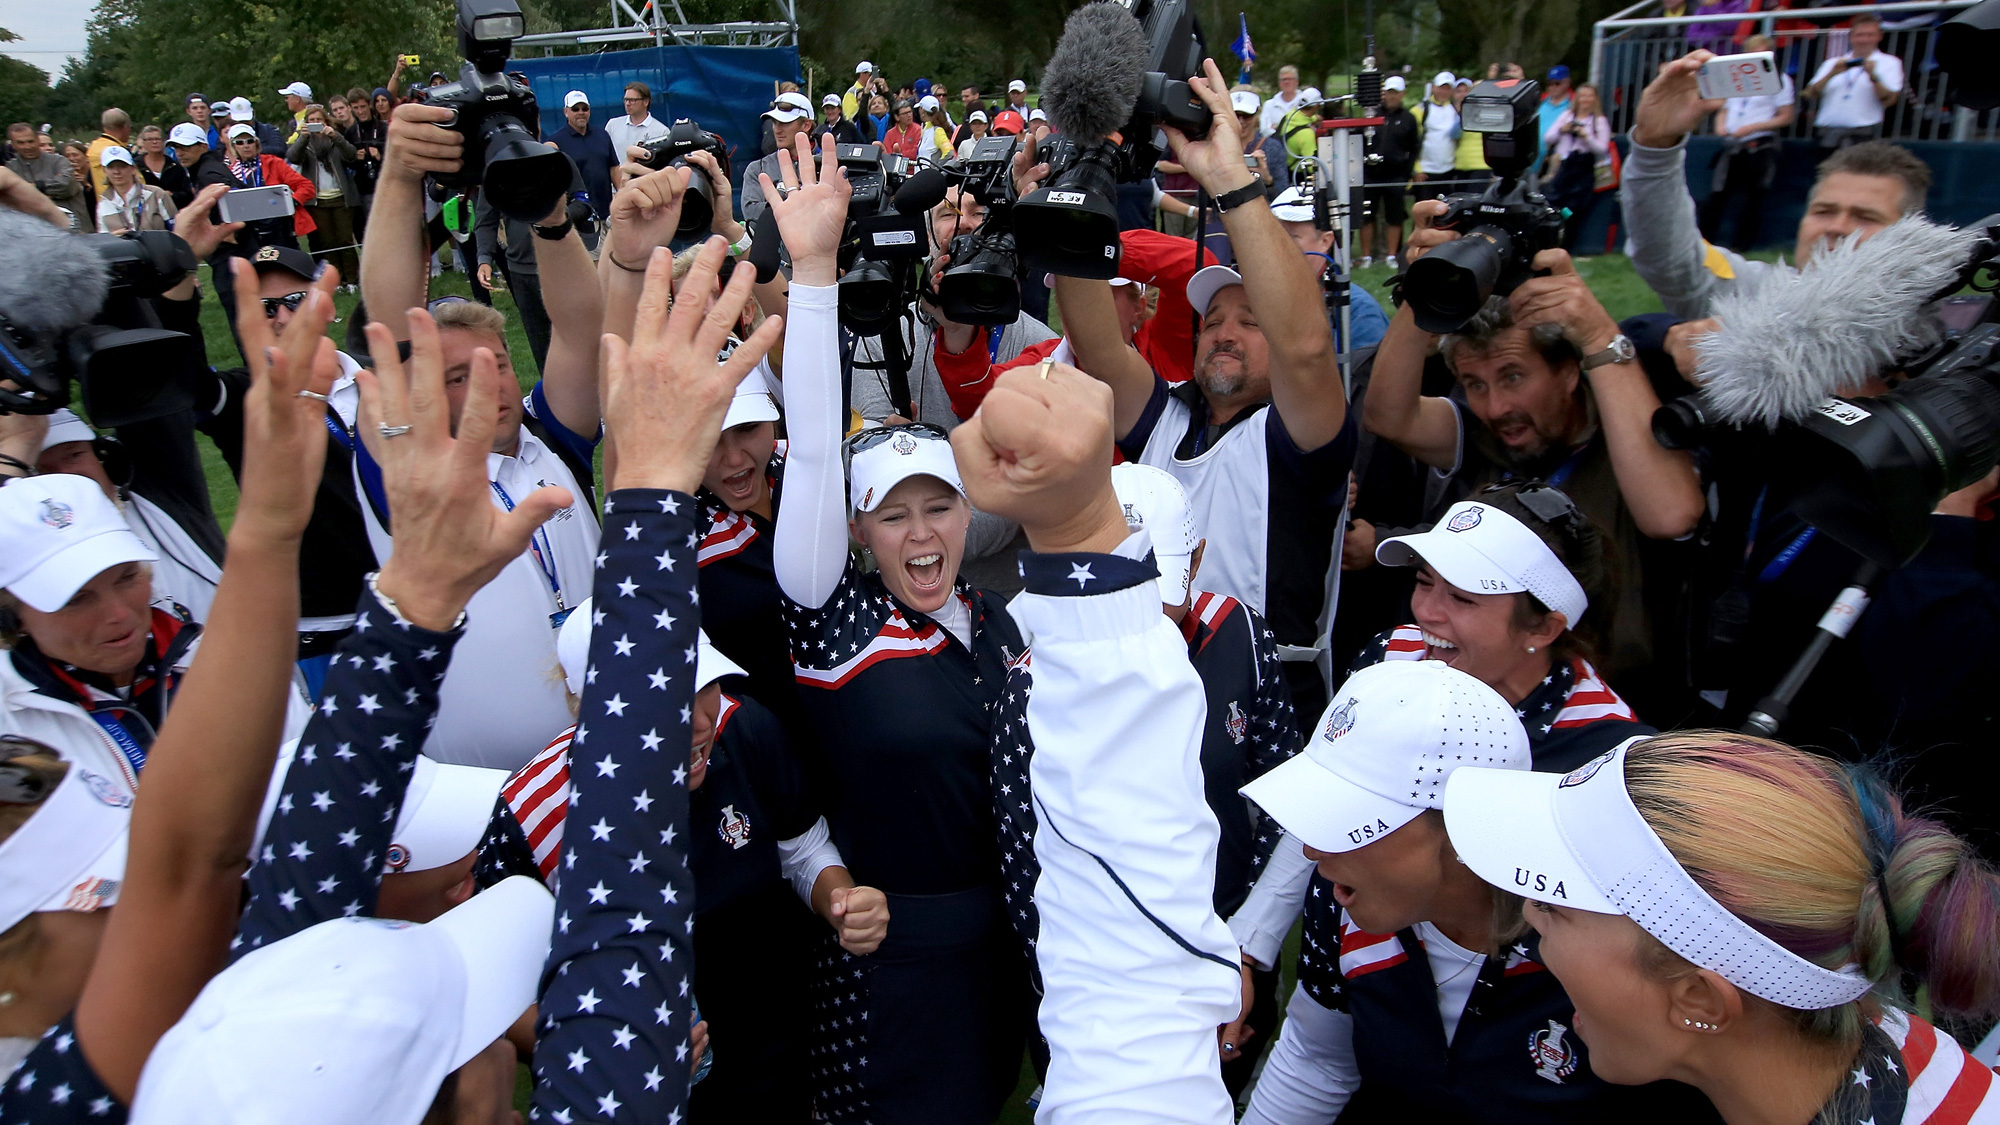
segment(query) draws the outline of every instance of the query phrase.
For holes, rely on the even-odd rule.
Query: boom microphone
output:
[[[923,214],[943,201],[950,179],[942,169],[930,167],[911,175],[895,193],[893,204],[897,211],[904,214]]]
[[[0,264],[0,316],[19,328],[34,332],[53,332],[88,323],[102,310],[111,284],[105,260],[88,239],[76,237],[39,218],[0,207],[0,246],[5,248],[4,264]]]
[[[1699,340],[1699,381],[1714,418],[1739,425],[1800,421],[1836,394],[1846,393],[1940,343],[1943,329],[1924,307],[1958,286],[1961,272],[1986,231],[1948,227],[1911,215],[1869,237],[1849,236],[1819,251],[1804,269],[1773,268],[1759,286],[1718,298],[1712,310],[1721,327]]]
[[[1124,6],[1107,0],[1099,0],[1073,11],[1045,70],[1041,105],[1056,129],[1080,145],[1088,146],[1122,129],[1131,118],[1153,49],[1140,24]]]

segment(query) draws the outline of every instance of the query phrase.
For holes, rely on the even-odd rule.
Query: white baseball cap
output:
[[[1284,222],[1308,222],[1313,220],[1313,203],[1311,193],[1296,186],[1291,186],[1282,191],[1271,204],[1271,209],[1275,217]]]
[[[1567,774],[1505,772],[1481,768],[1462,769],[1449,777],[1443,805],[1447,830],[1457,855],[1474,873],[1500,889],[1537,901],[1595,913],[1624,915],[1691,963],[1716,973],[1757,996],[1786,1007],[1815,1010],[1849,1003],[1868,992],[1872,983],[1854,966],[1830,970],[1789,951],[1721,905],[1682,868],[1631,800],[1625,778],[1626,757],[1636,738]]]
[[[1310,107],[1320,103],[1325,99],[1322,93],[1317,87],[1306,86],[1300,91],[1297,103],[1298,108]]]
[[[252,102],[246,97],[236,97],[229,102],[231,120],[247,121],[254,120],[254,112]]]
[[[67,408],[60,408],[48,415],[49,425],[41,446],[42,453],[58,445],[79,441],[94,441],[99,435],[79,417]]]
[[[779,420],[780,413],[765,375],[765,365],[760,362],[737,386],[722,424],[722,429],[726,430],[745,424]]]
[[[563,105],[566,110],[580,104],[588,107],[590,103],[587,95],[579,90],[571,90],[564,94]]]
[[[65,776],[42,799],[30,817],[0,845],[0,932],[35,913],[51,911],[92,911],[115,904],[124,874],[132,797],[122,784],[97,774],[72,758]],[[13,743],[15,754],[36,752],[22,740]],[[42,747],[49,758],[62,758],[56,750]],[[13,772],[2,763],[0,770]]]
[[[1158,583],[1162,605],[1183,606],[1189,604],[1193,555],[1202,540],[1183,486],[1173,475],[1157,467],[1135,463],[1114,465],[1110,475],[1129,530],[1147,530],[1159,572]]]
[[[872,73],[875,68],[871,62],[864,60],[856,64],[855,73]]]
[[[135,163],[131,152],[123,146],[113,145],[104,149],[100,154],[99,161],[101,166],[107,168],[116,163],[122,163],[129,166]]]
[[[594,599],[585,599],[566,619],[558,633],[557,644],[558,655],[570,693],[581,696],[589,663],[589,646],[595,623]],[[699,691],[710,683],[725,676],[747,674],[742,668],[715,648],[703,630],[698,630],[695,691]]]
[[[1384,80],[1383,85],[1383,90],[1405,91],[1407,86],[1406,80],[1401,75],[1395,75]]]
[[[1387,661],[1359,670],[1337,689],[1302,752],[1239,790],[1290,832],[1315,850],[1338,853],[1355,850],[1396,831],[1428,809],[1443,809],[1446,779],[1460,767],[1483,766],[1494,772],[1530,770],[1531,756],[1527,735],[1512,706],[1490,686],[1439,661]]]
[[[426,924],[357,917],[330,920],[248,954],[210,980],[179,1022],[158,1040],[142,1071],[130,1118],[139,1125],[286,1121],[307,1125],[368,1121],[380,1125],[415,1125],[423,1119],[445,1077],[495,1041],[535,1002],[555,914],[553,896],[531,877],[515,875]]]
[[[1205,316],[1208,307],[1215,295],[1226,287],[1243,285],[1243,277],[1233,268],[1220,265],[1209,265],[1195,272],[1187,283],[1186,296],[1197,315]]]
[[[762,115],[780,123],[787,123],[811,117],[814,111],[812,105],[803,95],[796,92],[787,92],[779,95],[775,100],[775,104]]]
[[[1473,81],[1468,77],[1457,77],[1453,83],[1454,87],[1465,87],[1474,85]]]
[[[1240,90],[1230,93],[1230,99],[1233,111],[1239,114],[1256,114],[1261,106],[1261,98],[1253,91]]]
[[[132,561],[154,562],[158,557],[132,532],[115,505],[92,479],[74,474],[50,474],[16,479],[0,490],[0,542],[7,546],[0,554],[0,586],[40,612],[52,613],[61,609],[86,584],[108,568]]]
[[[207,132],[192,123],[181,123],[172,127],[169,133],[167,143],[171,145],[182,146],[207,145]]]
[[[1457,80],[1455,76],[1449,71],[1440,71],[1433,79],[1431,84],[1435,87],[1451,87]]]
[[[1430,531],[1386,539],[1376,547],[1376,560],[1390,566],[1414,566],[1420,558],[1448,583],[1467,593],[1483,595],[1529,593],[1550,609],[1564,614],[1567,627],[1574,627],[1588,609],[1587,595],[1575,577],[1541,538],[1517,519],[1489,504],[1474,500],[1455,503]]]
[[[392,841],[384,858],[383,873],[429,871],[461,860],[476,848],[494,813],[499,794],[510,774],[506,770],[440,763],[420,753],[398,815]]]
[[[253,139],[257,139],[257,133],[253,126],[246,124],[234,124],[229,129],[226,135],[228,140],[233,141],[246,137]]]
[[[829,94],[822,97],[820,104],[822,107],[829,106],[838,106],[842,105],[842,100],[839,94]]]
[[[988,116],[983,110],[973,110],[968,116],[968,122],[974,121],[983,122],[988,121]]]
[[[936,97],[931,95],[926,95],[919,100],[918,104],[921,109],[928,111],[939,109],[940,103]]]
[[[1048,120],[1042,108],[1036,107],[1030,110],[1028,117],[1028,121]]]
[[[310,86],[303,82],[296,81],[277,91],[282,95],[295,95],[309,101],[314,97]]]
[[[1026,92],[1027,86],[1024,80],[1016,79],[1009,82],[1007,88],[1007,92]]]
[[[963,495],[964,489],[948,439],[940,434],[920,431],[912,427],[900,426],[861,432],[851,439],[850,478],[850,502],[857,512],[874,511],[897,485],[911,476],[930,475],[942,480]]]

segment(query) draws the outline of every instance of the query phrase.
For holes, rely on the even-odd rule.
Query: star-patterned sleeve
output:
[[[686,1113],[690,1061],[693,879],[688,864],[688,769],[698,624],[696,503],[689,495],[661,490],[621,490],[608,498],[594,590],[595,619],[579,720],[570,745],[572,795],[561,861],[556,927],[543,980],[530,1119],[539,1122],[625,1121],[679,1125]]]
[[[354,631],[341,642],[330,664],[321,697],[293,756],[273,815],[247,879],[249,899],[232,946],[232,958],[335,917],[373,916],[383,863],[420,749],[436,716],[439,688],[463,628],[437,633],[398,619],[370,589],[360,596]]]
[[[128,1119],[128,1109],[108,1090],[77,1045],[72,1013],[47,1030],[19,1067],[0,1084],[0,1120],[37,1125],[80,1122],[120,1125]]]
[[[1245,780],[1254,780],[1297,754],[1302,746],[1300,724],[1284,681],[1275,638],[1266,621],[1245,607],[1239,612],[1250,635],[1256,664],[1257,690],[1249,716],[1251,724]],[[1259,811],[1256,816],[1252,871],[1261,874],[1284,833],[1275,820]]]

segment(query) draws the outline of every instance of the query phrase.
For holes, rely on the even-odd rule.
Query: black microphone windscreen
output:
[[[769,283],[779,272],[782,242],[776,219],[767,212],[754,226],[752,243],[747,260],[756,270],[756,279],[759,284]]]
[[[905,214],[920,214],[928,211],[943,200],[949,183],[949,178],[943,170],[934,167],[923,169],[908,178],[895,194],[893,203],[896,210]]]
[[[1073,11],[1045,70],[1040,104],[1057,130],[1083,145],[1093,144],[1121,128],[1130,120],[1152,49],[1140,25],[1126,8],[1109,0],[1099,0]]]
[[[20,328],[37,331],[56,331],[88,323],[102,308],[111,283],[104,260],[90,241],[97,236],[78,237],[56,228],[45,220],[0,207],[0,248],[4,248],[4,266],[0,266],[0,314]]]

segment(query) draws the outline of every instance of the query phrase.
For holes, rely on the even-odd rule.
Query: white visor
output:
[[[721,428],[726,431],[740,425],[759,422],[775,422],[781,416],[766,376],[767,361],[761,362],[738,384]]]
[[[0,844],[0,933],[32,914],[47,911],[91,911],[115,904],[124,874],[132,798],[121,785],[71,760],[67,773],[22,826]]]
[[[1112,483],[1130,531],[1148,531],[1159,576],[1156,580],[1163,606],[1186,606],[1190,599],[1192,555],[1202,540],[1182,484],[1169,473],[1153,466],[1129,463],[1112,467]]]
[[[1515,518],[1489,504],[1465,500],[1452,506],[1442,520],[1429,531],[1387,539],[1376,547],[1376,560],[1390,566],[1414,566],[1419,557],[1447,582],[1467,593],[1485,595],[1528,593],[1565,617],[1567,627],[1575,627],[1588,608],[1588,600],[1580,584],[1541,538]]]
[[[505,770],[441,763],[419,754],[382,867],[383,873],[430,871],[461,860],[476,848],[494,813],[501,790],[510,774]]]
[[[850,464],[850,502],[857,513],[874,511],[900,482],[912,476],[927,475],[939,478],[963,496],[964,490],[949,440],[902,431],[853,454]]]
[[[1565,775],[1471,768],[1458,770],[1448,778],[1444,808],[1447,831],[1460,860],[1491,885],[1536,901],[1598,913],[1625,915],[1680,956],[1773,1003],[1805,1011],[1834,1007],[1859,999],[1873,987],[1855,966],[1831,971],[1792,953],[1723,907],[1683,869],[1635,807],[1625,786],[1625,753],[1638,739],[1634,739]]]

